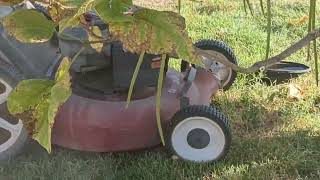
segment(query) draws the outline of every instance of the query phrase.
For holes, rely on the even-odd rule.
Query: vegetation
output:
[[[259,78],[243,74],[239,76],[235,85],[228,92],[221,92],[214,98],[212,103],[220,108],[230,119],[233,132],[233,142],[232,147],[226,159],[215,164],[192,164],[170,159],[162,147],[147,151],[124,153],[111,153],[103,154],[79,152],[56,148],[50,156],[41,151],[33,151],[0,167],[0,179],[73,179],[77,180],[86,179],[182,179],[255,179],[259,178],[264,179],[318,179],[320,175],[320,91],[314,82],[314,74],[310,73],[287,84],[268,86],[260,82]],[[266,47],[265,41],[267,34],[267,19],[259,12],[260,2],[250,1],[255,17],[245,13],[242,1],[205,0],[201,3],[193,2],[182,2],[181,14],[186,18],[187,30],[193,41],[212,38],[224,41],[233,48],[242,66],[248,66],[258,59],[264,59]],[[305,35],[308,27],[308,17],[309,2],[298,0],[285,0],[283,1],[273,1],[272,12],[273,16],[272,21],[270,52],[271,56],[280,52]],[[302,62],[314,68],[314,63],[310,61],[305,61],[309,51],[305,49],[293,55],[287,60]],[[173,3],[169,3],[164,6],[160,3],[156,6],[149,1],[139,1],[144,5],[159,9],[174,10]],[[293,86],[300,87],[301,99],[289,95],[289,88]],[[170,66],[177,68],[179,64],[177,60],[170,61]],[[317,12],[318,14],[320,5],[318,0]],[[314,27],[319,27],[318,21]]]

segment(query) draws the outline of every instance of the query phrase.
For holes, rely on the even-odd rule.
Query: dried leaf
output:
[[[303,92],[301,88],[302,87],[300,87],[297,85],[290,83],[288,86],[288,96],[290,99],[301,100],[303,99]]]
[[[308,22],[309,20],[309,16],[305,15],[305,16],[295,19],[290,19],[288,22],[289,25],[298,26],[302,25]]]

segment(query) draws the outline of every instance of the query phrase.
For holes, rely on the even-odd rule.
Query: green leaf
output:
[[[42,100],[42,96],[46,93],[47,89],[53,86],[54,82],[54,81],[49,80],[35,79],[31,79],[29,80],[25,80],[21,81],[10,95],[8,98],[8,110],[13,114],[19,114],[29,110],[33,110]]]
[[[13,36],[18,40],[25,43],[36,43],[48,41],[53,35],[55,31],[55,27],[54,23],[46,18],[43,14],[38,12],[34,10],[18,10],[4,18],[3,25],[9,35]]]
[[[156,102],[156,117],[158,130],[161,141],[164,146],[165,146],[165,142],[163,132],[162,126],[160,113],[161,111],[161,103],[162,89],[165,73],[164,71],[166,62],[166,56],[164,53],[162,56],[160,69],[158,81],[157,87]]]
[[[128,11],[129,8],[133,5],[132,0],[100,0],[100,2],[98,2],[95,8],[100,17],[107,23],[109,24],[110,23],[128,22],[132,22],[133,18],[130,16],[126,16],[124,13]]]
[[[132,16],[133,20],[132,22],[111,23],[109,24],[110,30],[113,36],[114,37],[122,42],[125,48],[132,52],[141,53],[142,51],[146,51],[146,53],[155,54],[173,54],[181,59],[185,59],[189,62],[196,65],[203,66],[201,59],[195,51],[192,42],[187,33],[185,29],[185,25],[184,18],[176,13],[172,12],[159,11],[155,10],[147,9],[143,9],[136,13]]]
[[[142,64],[145,52],[143,51],[140,55],[132,77],[129,89],[127,98],[127,102],[126,106],[127,108],[129,104],[132,96],[132,94],[136,80],[140,69],[141,65]]]
[[[21,119],[29,131],[33,139],[37,140],[50,154],[51,150],[51,132],[54,122],[55,117],[58,111],[60,106],[70,97],[71,93],[71,84],[70,80],[69,69],[71,65],[71,61],[67,58],[64,58],[61,63],[56,75],[55,80],[40,80],[36,79],[26,80],[21,81],[10,95],[8,99],[8,109],[10,113],[16,116]]]

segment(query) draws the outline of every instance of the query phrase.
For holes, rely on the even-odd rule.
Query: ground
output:
[[[131,153],[107,153],[103,154],[91,153],[85,153],[58,148],[54,148],[53,153],[49,155],[41,151],[26,154],[0,166],[0,179],[62,179],[78,180],[123,179],[205,179],[298,179],[320,179],[320,88],[315,86],[314,74],[310,73],[290,82],[296,86],[300,86],[303,98],[298,100],[288,95],[289,84],[269,86],[260,83],[259,78],[240,74],[235,84],[228,92],[221,92],[213,99],[212,104],[218,107],[229,117],[232,128],[233,139],[230,151],[225,159],[217,163],[200,165],[174,160],[160,147],[150,150]],[[182,14],[186,19],[188,31],[194,41],[207,38],[221,40],[233,47],[241,66],[248,66],[254,62],[265,58],[266,20],[260,13],[258,1],[253,6],[255,13],[253,17],[244,12],[242,1],[238,0],[231,1],[223,0],[203,0],[203,2],[197,1],[183,1]],[[271,48],[273,55],[283,50],[288,46],[306,34],[307,24],[303,17],[308,15],[308,1],[292,0],[273,1],[272,37]],[[139,1],[143,5],[169,10],[174,8],[174,3],[164,6],[163,0]],[[308,52],[304,49],[287,60],[302,62],[314,68],[313,61],[306,61]],[[177,61],[172,61],[170,65],[177,67]],[[158,3],[152,5],[152,1]],[[318,20],[317,28],[320,25]]]

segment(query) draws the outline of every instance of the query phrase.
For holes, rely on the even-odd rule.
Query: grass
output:
[[[218,107],[229,117],[233,132],[233,140],[231,149],[225,160],[212,164],[192,164],[171,159],[162,147],[144,151],[129,153],[107,153],[103,154],[78,152],[59,148],[54,149],[53,154],[49,155],[42,151],[30,152],[0,166],[0,180],[33,179],[45,180],[50,179],[58,180],[67,179],[73,180],[128,179],[205,179],[320,179],[320,88],[315,86],[314,74],[310,73],[290,82],[301,87],[304,99],[296,100],[288,97],[288,84],[269,86],[262,84],[257,77],[239,75],[237,80],[233,87],[227,92],[220,92],[213,100],[213,104]],[[194,41],[202,39],[217,39],[228,43],[234,50],[239,60],[240,65],[247,66],[265,57],[267,22],[259,10],[259,1],[252,1],[255,12],[255,17],[245,14],[241,0],[230,1],[224,0],[205,0],[201,2],[189,2],[183,1],[182,13],[186,19],[188,31]],[[292,0],[273,1],[273,9],[271,47],[271,55],[275,55],[307,33],[307,21],[299,24],[291,24],[290,21],[308,15],[308,1]],[[293,61],[302,62],[314,68],[313,61],[306,62],[307,53],[305,49],[287,59]],[[163,7],[160,2],[156,8],[163,9],[173,9],[173,3]],[[152,5],[151,1],[141,1],[146,5]],[[178,68],[177,61],[170,64]],[[318,1],[318,14],[320,5]],[[316,27],[320,25],[318,20]]]

